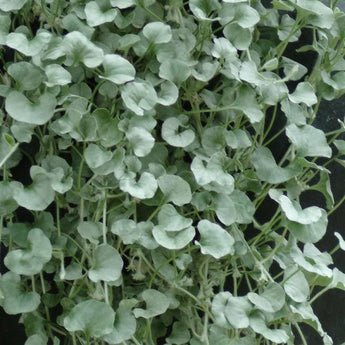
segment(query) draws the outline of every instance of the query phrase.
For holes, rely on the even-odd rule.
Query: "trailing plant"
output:
[[[345,141],[340,139],[345,127],[339,120],[339,128],[327,134],[313,126],[321,99],[331,100],[345,93],[345,14],[336,8],[337,1],[298,0],[262,2],[258,0],[172,0],[168,1],[142,0],[0,0],[1,87],[0,194],[1,242],[7,249],[0,281],[1,305],[7,314],[21,315],[27,337],[25,345],[70,344],[201,345],[308,344],[301,324],[309,325],[327,345],[333,343],[313,311],[313,304],[323,293],[333,288],[345,290],[345,275],[333,263],[331,254],[345,247],[345,242],[338,232],[339,245],[328,253],[319,250],[317,244],[325,235],[329,216],[344,200],[334,202],[327,167],[332,161],[344,165]],[[301,198],[313,192],[320,196],[321,204],[301,205]],[[302,34],[309,36],[311,40],[289,55]],[[306,51],[315,57],[315,61],[297,61]]]

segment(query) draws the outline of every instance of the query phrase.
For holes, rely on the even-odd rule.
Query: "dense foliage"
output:
[[[330,0],[328,6],[317,0],[274,0],[263,3],[259,0],[69,0],[0,0],[1,85],[0,192],[1,240],[8,251],[3,263],[9,271],[0,276],[1,306],[7,314],[20,314],[28,338],[25,345],[69,344],[204,345],[308,344],[300,327],[302,322],[313,328],[326,345],[333,344],[312,309],[313,302],[331,287],[345,290],[345,274],[333,266],[331,254],[340,248],[345,250],[345,242],[338,233],[339,246],[330,253],[320,251],[316,244],[326,233],[328,217],[343,201],[334,203],[327,166],[332,160],[344,165],[345,141],[339,139],[345,128],[340,120],[340,128],[327,134],[313,126],[321,99],[331,100],[345,93],[345,14],[336,8],[337,1]],[[325,206],[301,205],[301,197],[311,191],[318,192]],[[311,39],[294,53],[295,59],[287,53],[304,33]],[[316,61],[298,62],[298,53],[311,52]],[[266,220],[260,221],[258,215],[267,203]]]

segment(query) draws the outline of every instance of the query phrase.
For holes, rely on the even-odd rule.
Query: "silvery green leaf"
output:
[[[284,72],[285,76],[289,77],[290,80],[300,80],[308,71],[308,69],[303,65],[293,60],[286,57],[282,57],[283,64],[284,68]]]
[[[67,34],[64,38],[62,44],[62,50],[66,58],[65,63],[68,67],[76,64],[80,62],[84,63],[88,68],[94,68],[100,65],[103,61],[104,57],[103,50],[97,46],[88,39],[81,32],[74,31]]]
[[[125,9],[130,7],[136,5],[137,1],[135,0],[110,0],[111,5],[120,9]]]
[[[149,131],[144,128],[134,126],[136,127],[132,127],[126,132],[126,136],[129,142],[130,143],[135,155],[139,157],[143,157],[148,155],[152,149],[154,145],[155,140],[154,138]]]
[[[34,90],[38,88],[43,80],[43,76],[42,72],[39,68],[32,64],[24,61],[14,63],[9,66],[7,70],[9,75],[14,79],[21,90]]]
[[[177,59],[166,59],[168,60],[164,60],[159,69],[159,76],[163,79],[169,80],[170,81],[178,85],[187,80],[191,74],[192,70],[190,66],[185,62],[181,60]]]
[[[0,10],[7,12],[19,10],[24,6],[27,1],[28,0],[16,0],[10,1],[4,0],[0,0]]]
[[[225,136],[225,140],[228,146],[234,149],[243,149],[251,146],[251,140],[246,131],[245,131],[241,129],[235,129],[230,131],[226,131],[224,135]]]
[[[214,0],[202,1],[204,0],[190,0],[189,3],[189,7],[192,12],[198,19],[206,21],[210,21],[220,19],[218,18],[210,18],[209,16],[214,12],[220,9],[220,5],[218,1]]]
[[[136,308],[133,311],[136,318],[143,317],[141,318],[149,319],[162,314],[168,309],[169,305],[169,301],[167,297],[162,293],[154,289],[148,289],[143,291],[141,295],[143,300],[146,304],[146,309]]]
[[[305,125],[306,123],[306,119],[305,112],[302,107],[301,105],[290,102],[287,98],[281,101],[281,108],[287,118],[289,122],[298,125]]]
[[[271,152],[267,147],[258,147],[252,155],[251,160],[256,170],[257,176],[262,180],[274,184],[285,182],[295,176],[301,171],[301,167],[297,165],[292,163],[288,166],[283,168],[277,165]]]
[[[158,92],[158,96],[157,103],[162,104],[160,105],[168,106],[173,104],[176,103],[177,99],[178,99],[179,91],[177,87],[173,82],[167,80],[162,82],[159,86],[160,86],[160,91]]]
[[[234,109],[242,110],[246,116],[247,116],[251,123],[256,123],[261,121],[264,116],[263,112],[256,98],[256,92],[251,88],[247,85],[243,84],[238,91],[238,95],[235,101],[232,105]]]
[[[224,225],[228,226],[236,222],[237,218],[237,212],[236,208],[232,199],[229,195],[221,193],[217,194],[219,195],[214,196],[214,207],[216,214],[219,219]]]
[[[213,62],[213,63],[205,61],[205,62],[200,63],[192,70],[192,74],[194,78],[200,81],[207,82],[211,80],[214,76],[216,73],[219,66],[218,62]]]
[[[51,87],[59,85],[66,85],[70,83],[71,83],[71,79],[72,77],[70,73],[65,69],[59,65],[55,64],[52,64],[45,67],[45,72],[48,80],[44,83],[49,87]]]
[[[24,313],[29,313],[35,311],[38,307],[40,303],[40,295],[36,292],[24,292],[21,286],[21,280],[20,276],[12,272],[8,272],[0,276],[0,290],[3,296],[2,306],[7,314],[12,315]]]
[[[94,252],[94,261],[91,269],[89,270],[88,275],[91,281],[95,282],[102,281],[109,282],[117,280],[121,277],[121,273],[123,266],[123,262],[121,257],[119,253],[116,249],[109,245],[104,243],[98,246]]]
[[[225,316],[230,325],[237,329],[242,328],[247,328],[249,325],[249,314],[253,307],[246,297],[229,296],[226,302],[227,302],[224,310]]]
[[[75,305],[69,313],[65,316],[63,320],[63,324],[66,329],[71,332],[82,331],[92,337],[99,338],[103,336],[112,332],[115,318],[115,313],[111,307],[106,303],[91,299],[89,299]]]
[[[17,183],[18,182],[10,181],[12,182],[1,181],[0,184],[0,216],[2,217],[10,214],[18,208],[18,205],[14,198],[14,190]]]
[[[54,201],[55,193],[51,186],[50,179],[46,175],[42,174],[37,174],[33,179],[32,184],[26,187],[21,186],[15,189],[14,194],[14,198],[19,205],[29,210],[37,211],[41,211],[45,209]]]
[[[336,232],[334,232],[334,234],[337,238],[339,242],[339,245],[340,249],[345,250],[345,241],[341,235],[340,233]]]
[[[253,303],[257,308],[263,311],[270,312],[270,313],[278,311],[284,306],[285,302],[285,294],[284,290],[278,283],[274,282],[270,282],[264,289],[262,293],[258,294],[253,292],[247,294],[249,301]]]
[[[127,108],[134,112],[136,115],[143,116],[145,111],[152,110],[156,104],[158,100],[157,94],[153,87],[151,83],[142,81],[138,82],[133,81],[133,82],[127,84],[122,88],[121,93],[122,99],[125,104]]]
[[[97,168],[101,166],[111,160],[112,156],[112,154],[110,151],[106,151],[101,148],[102,147],[95,145],[97,144],[90,144],[85,150],[84,154],[85,160],[91,169],[92,168]]]
[[[83,277],[82,267],[80,264],[76,263],[72,263],[66,267],[64,271],[60,272],[60,274],[59,276],[61,280],[75,280],[79,279]]]
[[[218,293],[213,297],[211,310],[213,315],[215,319],[215,324],[223,328],[232,328],[232,327],[226,316],[225,311],[226,305],[227,307],[228,299],[233,295],[229,292],[228,291],[224,292],[220,292]]]
[[[6,98],[5,104],[6,110],[13,119],[26,123],[38,125],[42,125],[49,121],[54,115],[54,111],[57,103],[56,99],[54,95],[50,93],[45,93],[41,95],[37,101],[33,103],[21,93],[17,91],[11,91]]]
[[[158,44],[167,43],[171,40],[172,36],[172,32],[170,26],[161,22],[151,22],[147,24],[146,24],[143,29],[143,34],[146,38],[149,41],[155,44]]]
[[[72,32],[77,31],[83,34],[84,36],[90,40],[93,35],[95,31],[95,29],[86,24],[85,21],[81,20],[75,13],[71,12],[63,17],[61,20],[61,26],[69,32]],[[62,56],[64,54],[60,51],[60,44],[56,46],[52,49],[57,53],[60,54],[62,53],[63,54],[58,56]],[[59,36],[60,40],[62,39]]]
[[[173,324],[171,334],[166,339],[167,344],[173,344],[180,345],[188,343],[190,339],[190,333],[187,326],[185,322],[179,321],[175,321]]]
[[[0,44],[2,45],[6,44],[6,39],[9,32],[10,31],[11,21],[9,14],[0,14]],[[11,4],[4,0],[1,2],[6,2],[7,4]]]
[[[159,212],[157,217],[159,226],[163,228],[164,230],[169,232],[170,231],[174,232],[182,230],[192,225],[193,220],[191,218],[187,218],[182,216],[178,213],[173,205],[169,204],[165,204],[161,209]]]
[[[282,194],[278,191],[272,188],[269,192],[270,197],[279,203],[284,213],[289,220],[302,224],[310,224],[316,222],[321,218],[322,214],[322,209],[316,206],[313,206],[302,209],[299,203],[293,200],[291,200],[286,196]]]
[[[325,134],[322,130],[316,128],[310,125],[305,125],[301,127],[297,127],[294,123],[286,127],[286,134],[290,140],[294,145],[296,147],[297,153],[303,157],[320,157],[318,156],[330,158],[332,154],[332,150],[327,143],[327,140]]]
[[[243,191],[236,189],[230,195],[236,210],[236,222],[240,224],[248,224],[252,223],[254,214],[256,210],[254,206],[249,198]]]
[[[176,147],[185,147],[189,145],[193,142],[195,138],[195,134],[193,130],[189,129],[188,122],[189,118],[185,115],[180,115],[177,117],[170,117],[166,119],[163,123],[162,128],[162,138],[170,145]],[[179,131],[180,128],[185,128],[185,130]]]
[[[19,33],[13,32],[8,35],[6,41],[6,45],[14,49],[27,56],[34,56],[40,53],[48,44],[51,39],[52,35],[47,31],[42,30],[36,34],[36,35],[33,39],[29,41],[27,37],[23,33]]]
[[[262,335],[267,339],[277,344],[283,343],[286,344],[286,342],[290,339],[288,335],[284,329],[272,329],[267,326],[266,321],[264,315],[261,314],[257,312],[256,313],[250,316],[250,327],[256,332]]]
[[[43,335],[42,333],[40,334],[34,334],[28,337],[24,344],[25,345],[47,345],[48,339],[46,335]]]
[[[207,220],[201,220],[198,224],[198,230],[200,234],[200,240],[194,242],[200,246],[201,253],[205,255],[207,254],[212,256],[217,259],[219,259],[224,256],[234,254],[234,247],[233,247],[235,240],[228,232],[218,225]]]
[[[130,219],[121,219],[114,221],[111,227],[111,232],[119,236],[125,245],[126,244],[132,244],[136,242],[139,238],[140,237],[140,233],[137,228],[137,224],[132,220]]]
[[[219,38],[216,38],[212,41],[214,42],[214,46],[212,50],[212,56],[213,56],[219,59],[222,58],[230,61],[236,59],[237,55],[237,49],[233,46],[229,40],[223,37]]]
[[[239,50],[244,50],[248,49],[252,41],[252,32],[251,28],[244,28],[239,25],[235,22],[225,26],[223,30],[224,35],[231,43],[231,44]]]
[[[49,240],[46,236],[41,229],[36,228],[29,231],[27,239],[28,243],[28,248],[24,249],[18,249],[10,251],[6,256],[4,260],[5,265],[13,272],[18,274],[27,275],[33,275],[39,273],[42,269],[44,265],[51,259],[52,253],[52,248],[51,244]]]
[[[83,238],[89,240],[91,243],[98,244],[99,242],[98,238],[102,236],[102,223],[98,222],[86,221],[82,221],[77,227],[78,232]]]
[[[295,20],[291,18],[288,14],[284,14],[281,18],[281,24],[277,32],[279,39],[282,41],[288,40],[288,42],[297,42],[301,34],[301,30],[295,30]]]
[[[296,238],[298,240],[304,243],[315,243],[322,239],[326,232],[328,223],[327,213],[325,210],[321,209],[322,216],[315,222],[308,224],[302,224],[295,222],[291,221],[287,221],[287,226],[289,230]]]
[[[119,55],[115,54],[106,54],[102,64],[104,68],[104,75],[99,77],[105,79],[106,79],[116,84],[123,84],[130,81],[134,80],[135,75],[136,71],[132,64],[127,60]]]
[[[111,8],[103,10],[97,2],[98,1],[91,1],[86,4],[84,11],[85,11],[87,23],[92,27],[98,26],[102,24],[114,21],[115,18],[117,14],[116,10]]]
[[[307,106],[311,106],[317,103],[317,98],[314,90],[312,85],[308,82],[300,82],[297,86],[295,90],[292,94],[289,94],[289,98],[291,102],[296,103],[303,103],[307,105]]]
[[[116,311],[114,327],[112,332],[104,336],[103,339],[110,344],[119,344],[124,341],[130,339],[135,333],[137,324],[135,318],[132,313],[131,309],[128,305],[127,300],[121,300],[118,308]]]
[[[184,179],[179,176],[168,174],[160,176],[157,180],[158,185],[165,197],[166,201],[172,201],[175,205],[180,206],[187,204],[191,201],[192,195],[190,187],[188,183]]]
[[[207,154],[211,155],[222,150],[226,145],[225,136],[224,138],[225,130],[223,126],[217,126],[217,125],[205,129],[202,136],[201,141],[202,145],[205,149],[207,153]]]
[[[140,199],[149,199],[153,197],[158,187],[157,181],[151,173],[145,172],[141,174],[141,175],[138,181],[136,181],[135,177],[127,176],[123,176],[120,180],[119,186],[122,191],[127,192],[134,197]]]
[[[284,272],[284,283],[283,287],[286,293],[290,298],[296,302],[301,303],[306,302],[309,296],[309,285],[302,271],[301,272],[297,266],[289,266]]]
[[[164,226],[158,225],[153,228],[152,233],[154,238],[158,244],[165,248],[172,250],[178,250],[184,248],[187,244],[191,242],[195,235],[195,229],[191,226],[179,231],[166,231]]]
[[[258,23],[260,19],[259,13],[255,9],[249,5],[245,3],[237,3],[229,5],[224,3],[220,12],[221,17],[220,21],[222,25],[229,23],[230,21],[236,23],[241,27],[246,29],[254,27]]]

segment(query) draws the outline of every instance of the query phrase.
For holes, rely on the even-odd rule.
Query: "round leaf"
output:
[[[134,152],[137,157],[143,157],[148,155],[151,151],[153,147],[155,142],[154,138],[149,131],[144,128],[140,127],[132,127],[126,132],[126,136],[131,144],[132,147]]]
[[[6,98],[5,105],[6,110],[13,119],[26,123],[38,125],[42,125],[49,121],[54,115],[54,111],[57,103],[56,99],[51,93],[46,93],[40,96],[37,102],[33,103],[28,100],[23,94],[17,91],[11,91]]]
[[[82,331],[90,336],[98,338],[110,333],[113,329],[113,325],[115,318],[115,313],[111,307],[106,303],[91,299],[81,302],[72,308],[72,309],[64,319],[63,324],[66,329],[71,332]]]
[[[86,4],[84,11],[85,9],[86,19],[88,24],[92,27],[98,26],[105,23],[112,22],[115,18],[117,14],[116,10],[114,9],[108,9],[104,11],[102,9],[98,4],[96,1],[91,1]]]
[[[141,199],[148,199],[153,197],[158,187],[157,182],[154,176],[150,173],[144,172],[140,177],[138,181],[131,177],[125,176],[120,180],[120,189],[125,192],[127,192],[134,197]]]
[[[89,270],[88,275],[91,281],[96,282],[100,281],[104,281],[108,282],[117,280],[121,277],[121,273],[123,266],[123,262],[121,257],[117,250],[111,246],[107,244],[102,244],[95,249],[94,256],[94,263],[91,270]]]
[[[136,318],[142,317],[146,319],[149,319],[162,314],[168,309],[169,305],[169,301],[167,297],[159,291],[152,289],[146,289],[142,294],[142,298],[146,304],[146,309],[136,308],[133,311]]]
[[[51,87],[59,85],[66,85],[70,83],[72,78],[71,74],[65,69],[59,65],[55,64],[50,64],[52,65],[48,65],[45,69],[45,72],[48,79],[45,83],[48,87]]]
[[[4,0],[0,0],[0,10],[7,12],[19,10],[22,8],[27,1],[28,0],[10,0],[12,1]]]
[[[171,40],[172,36],[172,34],[170,26],[160,22],[152,22],[147,24],[146,24],[143,29],[143,35],[151,42],[155,44],[158,44],[167,43]]]
[[[103,63],[104,71],[104,75],[99,77],[105,79],[106,79],[116,84],[123,84],[134,79],[136,73],[135,69],[129,61],[118,55],[114,54],[107,54],[104,58]]]
[[[166,231],[162,226],[158,225],[153,228],[152,233],[154,237],[158,244],[165,248],[172,250],[176,250],[184,248],[187,244],[191,242],[195,235],[195,229],[191,226],[185,229],[178,231]]]

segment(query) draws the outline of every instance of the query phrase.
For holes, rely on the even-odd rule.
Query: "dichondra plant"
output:
[[[318,243],[326,233],[329,215],[337,209],[344,199],[334,201],[327,167],[332,161],[344,165],[345,141],[341,140],[345,124],[339,120],[339,128],[327,134],[313,125],[322,99],[331,100],[345,94],[345,14],[336,7],[338,1],[298,0],[160,0],[0,0],[1,85],[0,188],[1,242],[6,250],[0,282],[0,305],[7,314],[19,315],[27,336],[26,345],[114,344],[131,345],[229,345],[308,344],[303,325],[318,334],[325,345],[334,343],[313,311],[313,302],[330,288],[345,289],[345,274],[333,265],[332,255],[337,249],[345,250],[345,242],[338,232],[339,245],[329,253],[318,250]],[[319,194],[319,205],[301,205],[301,198],[311,192]],[[291,49],[304,33],[311,39],[290,56]],[[315,61],[299,61],[305,53],[315,57]]]

